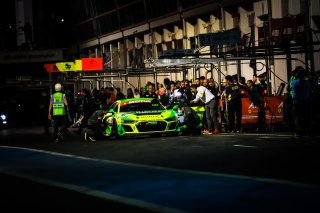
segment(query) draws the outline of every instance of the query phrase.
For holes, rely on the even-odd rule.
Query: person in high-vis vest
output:
[[[62,86],[60,83],[56,83],[58,84],[55,84],[55,93],[51,95],[49,107],[49,110],[48,119],[53,121],[54,133],[55,138],[55,142],[61,142],[66,131],[68,120],[71,122],[71,119],[68,108],[68,102],[66,96],[62,91]]]

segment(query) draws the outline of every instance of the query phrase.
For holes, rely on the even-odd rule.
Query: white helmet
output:
[[[55,91],[59,92],[60,91],[62,90],[62,85],[60,83],[56,83],[58,84],[55,84]]]

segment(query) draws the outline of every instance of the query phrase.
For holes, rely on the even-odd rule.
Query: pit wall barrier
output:
[[[266,123],[269,124],[276,124],[284,122],[283,117],[283,106],[285,97],[283,96],[271,96],[269,97],[265,97],[264,99],[265,113]],[[250,100],[249,98],[242,98],[242,124],[256,124],[258,121],[258,107],[253,104]],[[226,107],[222,105],[224,105],[224,101],[220,100],[220,107]]]

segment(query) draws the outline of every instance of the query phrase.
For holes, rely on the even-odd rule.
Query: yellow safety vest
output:
[[[51,98],[53,106],[53,116],[58,115],[66,115],[66,110],[64,105],[64,101],[66,97],[64,96],[66,95],[60,92],[57,92],[52,95],[51,94]]]

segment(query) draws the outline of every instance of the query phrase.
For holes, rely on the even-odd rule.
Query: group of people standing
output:
[[[79,117],[79,113],[82,113],[82,122],[79,124],[78,133],[88,124],[94,126],[97,122],[107,111],[108,105],[119,99],[144,97],[157,99],[168,109],[178,106],[184,117],[183,125],[187,128],[186,133],[191,134],[204,134],[209,135],[221,133],[221,123],[226,122],[225,132],[238,133],[242,131],[242,97],[247,96],[259,109],[258,118],[258,127],[262,128],[259,124],[263,124],[265,119],[264,110],[265,105],[263,99],[266,94],[267,86],[262,78],[259,83],[255,83],[255,76],[246,82],[244,78],[240,77],[227,75],[222,82],[220,87],[212,78],[208,79],[203,76],[193,82],[189,81],[178,81],[174,82],[167,79],[164,80],[164,84],[159,83],[155,84],[148,82],[145,87],[144,92],[140,93],[138,89],[134,89],[128,88],[126,96],[118,87],[115,94],[112,88],[105,88],[104,92],[97,90],[90,91],[85,89],[81,90],[74,102],[75,103],[68,103],[68,97],[62,91],[62,86],[59,82],[55,86],[55,93],[50,96],[48,119],[53,121],[54,133],[56,142],[61,142],[68,123],[74,123],[74,117]],[[308,129],[309,124],[304,113],[310,111],[308,108],[311,92],[311,86],[308,80],[305,79],[305,70],[299,67],[296,70],[294,77],[290,83],[290,87],[292,99],[294,121],[297,134],[301,134]],[[191,108],[194,106],[204,106],[204,112],[201,117]],[[218,104],[221,100],[222,105]]]
[[[221,131],[219,114],[221,115],[219,111],[219,99],[224,98],[226,101],[227,111],[227,119],[226,132],[233,132],[237,133],[241,131],[242,127],[241,125],[242,113],[241,92],[241,88],[233,76],[227,76],[226,75],[221,87],[223,91],[220,91],[218,86],[214,79],[207,79],[204,75],[192,82],[190,81],[165,82],[165,85],[159,83],[155,91],[156,86],[149,82],[146,86],[147,90],[143,97],[158,98],[161,103],[168,108],[172,108],[174,105],[178,105],[180,110],[184,111],[185,123],[189,134],[194,134],[199,131],[194,127],[203,122],[202,130],[202,134],[210,135],[217,134]],[[200,120],[199,116],[193,111],[192,106],[204,106],[203,120]]]
[[[196,134],[200,130],[196,128],[203,122],[204,124],[202,134],[218,134],[219,130],[218,118],[218,96],[217,89],[214,83],[214,81],[212,78],[209,86],[208,81],[204,76],[199,79],[197,84],[195,83],[193,84],[188,81],[178,81],[174,82],[167,79],[168,81],[164,80],[164,85],[159,83],[156,86],[149,81],[146,86],[147,89],[143,96],[143,97],[147,97],[156,98],[168,109],[178,106],[184,115],[184,122],[180,125],[186,125],[189,134]],[[197,115],[191,107],[197,105],[205,107],[204,120],[200,120],[200,116]],[[154,89],[157,87],[157,90]]]
[[[102,115],[107,112],[107,107],[118,99],[143,97],[150,98],[156,98],[167,108],[178,106],[184,115],[184,123],[187,127],[188,133],[193,134],[199,133],[198,125],[202,123],[200,134],[218,134],[220,130],[218,115],[219,101],[221,97],[216,82],[212,79],[206,79],[203,75],[193,83],[190,81],[165,81],[165,85],[157,83],[157,87],[149,81],[145,88],[145,91],[141,93],[135,89],[135,91],[128,89],[126,97],[119,88],[115,94],[109,87],[106,93],[96,90],[91,91],[83,89],[79,92],[74,101],[68,101],[67,95],[62,92],[62,86],[59,82],[55,86],[55,92],[50,98],[49,111],[48,118],[53,121],[55,141],[59,143],[62,139],[68,123],[72,123],[75,117],[82,119],[78,126],[78,128],[75,132],[81,134],[82,128],[90,126],[96,126],[94,121],[101,119]],[[226,76],[226,80],[227,84],[223,85],[224,91],[222,97],[225,96],[228,101],[228,117],[227,132],[240,132],[241,128],[241,99],[239,89],[237,85],[233,83],[232,79]],[[197,113],[190,107],[197,106],[204,106],[205,110],[201,120]],[[92,136],[91,141],[95,140]]]

